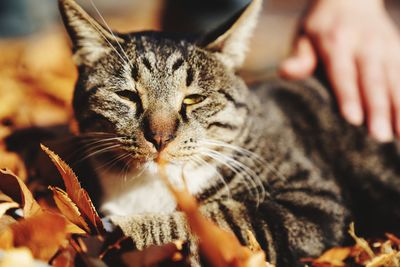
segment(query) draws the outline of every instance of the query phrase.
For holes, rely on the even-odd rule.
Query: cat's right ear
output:
[[[243,64],[248,47],[249,40],[257,23],[258,17],[262,9],[262,0],[250,0],[250,3],[237,14],[221,26],[204,37],[199,43],[199,45],[210,51],[214,52],[227,67],[234,69],[238,69]]]
[[[91,65],[102,56],[106,53],[110,51],[112,46],[115,46],[116,42],[123,43],[124,40],[112,34],[89,15],[73,0],[59,0],[59,8],[65,26],[73,44],[74,60],[77,65]]]

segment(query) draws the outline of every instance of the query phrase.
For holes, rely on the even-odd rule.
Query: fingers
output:
[[[390,96],[392,108],[393,126],[398,137],[400,137],[400,74],[400,57],[395,59],[394,59],[392,64],[387,64],[386,67],[385,71],[387,75],[387,78],[389,85]],[[399,50],[400,52],[400,47]]]
[[[392,140],[393,136],[391,116],[391,106],[389,94],[388,83],[384,71],[382,57],[377,49],[368,49],[358,57],[358,66],[360,81],[360,85],[363,93],[363,97],[368,116],[368,127],[370,132],[373,137],[382,142],[387,142]]]
[[[290,79],[302,79],[313,74],[317,64],[317,51],[324,64],[330,81],[335,93],[341,113],[348,122],[358,126],[362,124],[365,117],[371,135],[380,142],[387,142],[393,139],[394,133],[400,138],[400,38],[395,42],[386,42],[364,43],[360,44],[351,32],[342,27],[337,27],[332,30],[315,31],[309,30],[308,36],[302,36],[297,40],[292,56],[282,63],[279,70],[281,75]],[[367,40],[374,41],[374,37]]]
[[[328,76],[333,88],[339,104],[340,110],[345,119],[350,123],[358,126],[363,123],[364,117],[361,98],[357,78],[357,71],[353,52],[347,38],[343,35],[338,35],[333,39],[320,38],[316,39],[320,49],[320,52],[326,68]]]
[[[317,63],[317,56],[314,49],[312,44],[309,38],[305,36],[301,36],[297,40],[292,56],[286,60],[282,63],[279,70],[281,75],[286,78],[293,79],[303,79],[311,75],[314,71],[316,67]]]

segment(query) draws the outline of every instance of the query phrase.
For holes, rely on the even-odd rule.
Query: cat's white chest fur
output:
[[[124,175],[109,172],[100,174],[100,181],[102,186],[103,192],[101,211],[108,215],[114,215],[123,216],[135,214],[152,213],[172,213],[176,208],[176,203],[173,197],[158,174],[158,169],[156,163],[149,163],[143,172],[134,174],[130,174],[125,177]],[[198,169],[184,172],[189,190],[192,194],[196,194],[209,185],[213,176],[213,172],[206,168],[200,168]],[[182,187],[182,168],[175,165],[166,165],[166,172],[171,182],[178,187]]]

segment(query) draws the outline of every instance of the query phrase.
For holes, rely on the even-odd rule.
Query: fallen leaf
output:
[[[374,258],[368,263],[364,266],[367,267],[380,267],[390,263],[396,256],[397,253],[395,252],[391,252],[393,253],[380,255]],[[388,265],[394,267],[396,267],[393,265]]]
[[[52,259],[51,264],[52,267],[75,267],[75,260],[76,252],[71,246],[67,246],[67,247],[59,251],[56,256]]]
[[[5,151],[3,151],[7,149],[5,148],[4,147],[0,153],[0,158],[1,168],[9,169],[10,170],[14,173],[23,181],[25,181],[27,177],[27,174],[26,167],[23,161],[19,155],[13,152]],[[2,147],[1,145],[0,148]]]
[[[29,248],[35,258],[47,261],[53,257],[58,250],[60,246],[65,245],[67,242],[68,231],[67,233],[67,220],[61,215],[48,212],[45,212],[20,221],[9,226],[13,234],[13,243],[14,247],[25,247]]]
[[[90,229],[88,225],[82,216],[78,208],[74,202],[69,198],[66,192],[59,188],[50,186],[49,188],[53,193],[53,197],[56,204],[61,213],[70,221],[84,230],[88,233],[90,232]]]
[[[48,155],[55,165],[60,173],[63,179],[66,189],[66,191],[70,199],[75,203],[82,215],[86,222],[89,226],[91,230],[90,233],[93,234],[101,234],[106,232],[104,228],[101,220],[95,209],[93,204],[88,194],[81,186],[77,177],[71,168],[52,151],[43,145],[41,145],[42,150]]]
[[[6,229],[2,229],[2,230],[0,233],[0,249],[8,250],[13,248],[14,246],[14,235],[12,230],[8,227]]]
[[[386,236],[392,243],[397,245],[400,246],[400,238],[399,238],[393,234],[389,233],[384,234],[386,235]]]
[[[335,247],[325,252],[318,258],[313,261],[313,263],[326,263],[332,265],[330,266],[335,266],[339,267],[346,266],[344,262],[344,260],[348,258],[350,256],[351,252],[351,248],[349,247]]]
[[[12,198],[15,201],[19,203],[23,210],[24,217],[28,218],[39,214],[43,212],[41,208],[34,198],[33,198],[32,194],[26,186],[24,182],[11,172],[7,170],[0,170],[0,191]]]
[[[9,224],[10,225],[16,222],[16,219],[9,215],[2,215],[4,216],[0,217],[0,236],[2,232],[9,228]],[[0,242],[0,247],[2,243],[3,242]]]
[[[266,259],[263,251],[253,253],[249,248],[242,246],[234,234],[220,228],[215,224],[200,213],[198,204],[196,200],[189,192],[186,187],[182,190],[176,189],[169,181],[165,171],[165,163],[160,160],[158,161],[159,166],[160,176],[175,198],[179,209],[186,214],[187,220],[191,230],[199,239],[200,254],[201,252],[213,267],[225,267],[229,266],[236,267],[266,267]]]
[[[13,202],[12,198],[8,196],[2,192],[0,190],[0,202]]]
[[[121,255],[122,262],[127,266],[136,267],[143,266],[156,266],[164,261],[171,260],[173,257],[179,250],[174,243],[170,243],[158,246],[153,245],[148,247],[142,251],[133,251],[125,253]]]
[[[19,204],[15,202],[2,202],[4,203],[0,203],[0,217],[2,217],[8,210],[12,208],[16,208],[19,207]]]
[[[260,245],[256,239],[253,233],[249,230],[247,230],[247,235],[249,242],[249,246],[248,244],[249,249],[253,252],[256,252],[263,251]]]
[[[351,223],[350,225],[349,232],[350,236],[354,239],[356,243],[362,250],[366,252],[371,259],[374,258],[375,255],[368,243],[365,239],[359,237],[355,234],[354,223]]]

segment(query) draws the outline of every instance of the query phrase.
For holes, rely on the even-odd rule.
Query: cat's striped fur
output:
[[[74,98],[74,110],[83,134],[98,131],[108,133],[111,137],[97,149],[117,153],[116,161],[121,160],[127,169],[135,169],[152,161],[159,154],[175,164],[171,168],[190,168],[184,172],[190,190],[199,198],[202,212],[223,227],[234,232],[242,243],[247,244],[246,230],[252,231],[267,254],[268,260],[280,266],[296,266],[299,258],[319,255],[325,249],[344,242],[348,225],[352,218],[374,223],[374,216],[384,222],[400,223],[400,156],[398,143],[378,144],[369,138],[364,128],[356,128],[349,125],[340,117],[330,92],[314,80],[294,83],[273,78],[256,85],[250,91],[235,71],[243,61],[245,46],[261,5],[261,0],[254,0],[239,17],[201,41],[192,41],[162,33],[148,32],[112,35],[92,19],[71,0],[60,0],[61,13],[73,41],[76,62],[79,66],[79,77]],[[151,192],[155,187],[142,172],[138,174],[142,182],[125,183],[121,191],[116,190],[120,173],[114,169],[101,175],[104,206],[114,222],[133,238],[138,248],[179,239],[190,240],[193,254],[192,262],[194,266],[200,262],[196,253],[196,238],[190,237],[184,216],[172,204],[165,205],[160,200],[171,201],[164,191]],[[147,204],[155,199],[157,206]]]

